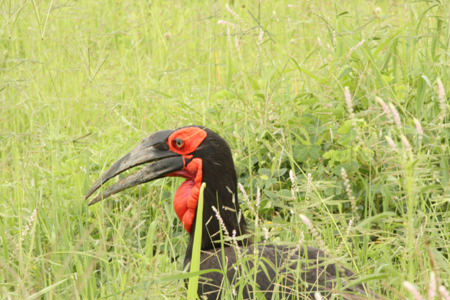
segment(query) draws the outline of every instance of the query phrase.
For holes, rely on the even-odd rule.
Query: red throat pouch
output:
[[[175,172],[170,175],[185,177],[186,179],[177,190],[174,199],[174,208],[177,215],[186,230],[190,233],[195,216],[199,195],[200,189],[202,182],[202,160],[199,158],[194,158],[183,170]]]

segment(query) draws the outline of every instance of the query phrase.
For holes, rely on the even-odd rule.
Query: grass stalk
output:
[[[203,182],[200,189],[199,196],[196,213],[196,222],[193,245],[192,256],[190,267],[190,272],[192,273],[199,272],[200,270],[201,244],[203,225],[203,193],[206,186],[206,183]],[[198,298],[198,294],[197,291],[198,289],[199,275],[197,275],[189,278],[188,286],[187,299],[190,300],[194,300]]]

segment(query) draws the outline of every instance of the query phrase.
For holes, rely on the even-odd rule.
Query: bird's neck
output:
[[[223,168],[219,166],[212,166],[203,162],[202,182],[206,182],[206,187],[204,191],[201,249],[208,250],[221,247],[221,244],[230,239],[235,243],[242,244],[246,244],[247,240],[242,237],[246,232],[246,222],[239,204],[237,194],[237,182],[235,170],[233,165]],[[191,256],[192,248],[194,240],[196,222],[194,218],[190,232],[190,238],[186,255],[186,259]]]

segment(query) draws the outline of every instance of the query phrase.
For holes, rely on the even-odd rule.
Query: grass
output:
[[[195,234],[193,243],[192,258],[189,272],[192,273],[200,271],[200,256],[202,236],[203,212],[203,193],[207,183],[202,183],[200,189],[197,207],[196,214],[195,229]],[[199,276],[189,278],[188,289],[188,297],[187,299],[191,300],[191,299],[195,300],[197,298],[198,290]]]
[[[325,244],[331,256],[361,274],[371,288],[393,300],[410,296],[402,282],[410,281],[425,295],[432,271],[438,283],[450,288],[450,177],[449,69],[450,5],[447,1],[222,1],[4,1],[0,2],[0,219],[0,299],[183,299],[187,291],[180,271],[188,238],[173,211],[171,197],[181,181],[168,178],[123,192],[104,203],[88,208],[83,196],[94,179],[114,161],[134,147],[144,137],[157,130],[195,124],[208,126],[224,137],[232,148],[240,181],[249,197],[239,194],[247,217],[261,240],[266,233],[274,243],[296,243],[303,238],[308,245]],[[318,234],[313,235],[300,216],[307,215]],[[261,192],[259,206],[254,204],[258,188]]]

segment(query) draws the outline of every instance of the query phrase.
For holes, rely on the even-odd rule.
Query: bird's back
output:
[[[307,247],[278,246],[267,244],[262,245],[250,245],[246,247],[229,246],[213,251],[202,251],[200,270],[216,270],[202,275],[199,285],[199,295],[209,300],[218,299],[314,299],[314,293],[318,291],[325,300],[333,294],[341,295],[338,299],[368,299],[364,287],[359,284],[351,287],[347,287],[351,280],[357,278],[351,271],[337,264],[330,263],[330,259],[319,249]],[[223,276],[226,272],[227,276]]]

